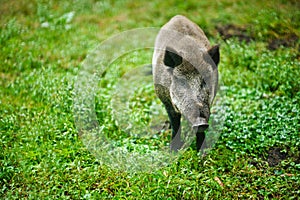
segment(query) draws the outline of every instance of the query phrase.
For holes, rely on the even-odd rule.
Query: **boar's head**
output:
[[[210,107],[216,92],[217,78],[212,76],[219,61],[219,46],[215,46],[206,51],[200,48],[198,49],[193,48],[194,45],[188,46],[189,52],[185,53],[184,48],[181,47],[179,51],[171,47],[166,47],[163,62],[171,78],[169,89],[171,101],[175,109],[185,117],[192,125],[195,128],[199,131],[203,131],[208,128],[208,121],[210,114]]]

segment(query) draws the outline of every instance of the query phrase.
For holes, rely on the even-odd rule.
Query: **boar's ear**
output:
[[[218,64],[220,59],[219,46],[220,45],[216,45],[212,47],[208,50],[208,53],[214,62],[217,67]]]
[[[174,68],[175,67],[181,64],[182,62],[182,58],[176,51],[169,47],[166,47],[164,59],[163,61],[166,66]]]

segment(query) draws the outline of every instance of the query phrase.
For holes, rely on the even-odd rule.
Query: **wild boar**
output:
[[[154,52],[152,60],[152,67],[155,91],[157,95],[164,105],[168,114],[172,131],[171,149],[175,151],[179,150],[183,145],[180,134],[181,130],[180,126],[181,120],[182,114],[191,125],[196,134],[196,146],[198,151],[200,150],[205,138],[205,131],[209,126],[210,109],[217,91],[218,79],[218,65],[220,58],[219,45],[211,46],[209,41],[200,27],[185,17],[180,15],[175,16],[161,28],[156,38],[155,43]]]

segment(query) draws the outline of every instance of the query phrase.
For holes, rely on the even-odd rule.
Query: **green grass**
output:
[[[137,1],[33,1],[25,0],[20,2],[3,0],[0,7],[0,140],[0,199],[99,199],[104,198],[131,199],[297,199],[300,195],[300,89],[300,58],[299,54],[300,20],[299,2],[294,0],[254,1],[249,2],[236,0],[208,1]],[[165,167],[149,172],[132,173],[119,171],[103,164],[90,153],[78,135],[73,114],[73,96],[76,77],[82,68],[82,62],[89,53],[104,40],[117,33],[134,28],[149,27],[160,27],[176,14],[185,15],[200,25],[208,35],[211,43],[221,43],[221,60],[219,68],[221,76],[220,99],[224,107],[216,108],[226,113],[226,118],[221,130],[221,136],[212,150],[203,159],[193,148],[189,149],[176,161]],[[146,144],[150,148],[166,144],[170,135],[170,130],[165,130],[156,138],[147,140],[137,139],[132,135],[126,140],[126,135],[119,127],[111,112],[111,102],[117,81],[128,70],[151,62],[152,50],[142,50],[121,57],[115,61],[100,82],[101,90],[97,91],[96,106],[97,116],[105,134],[130,150],[134,150],[134,144]],[[130,116],[137,127],[149,123],[152,102],[159,104],[150,85],[145,84],[136,90],[129,106],[136,111]],[[224,40],[218,32],[218,28],[229,24],[239,28],[229,31],[251,38],[250,43],[235,37]],[[167,120],[166,116],[161,119],[161,125]]]

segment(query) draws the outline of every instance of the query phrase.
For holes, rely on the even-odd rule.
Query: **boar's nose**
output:
[[[193,126],[192,126],[195,131],[200,132],[204,132],[209,126],[209,125],[206,119],[200,118],[202,119],[199,119],[197,123],[193,124]]]
[[[207,122],[206,124],[202,124],[197,127],[197,132],[204,132],[207,128],[208,130],[209,125]]]

